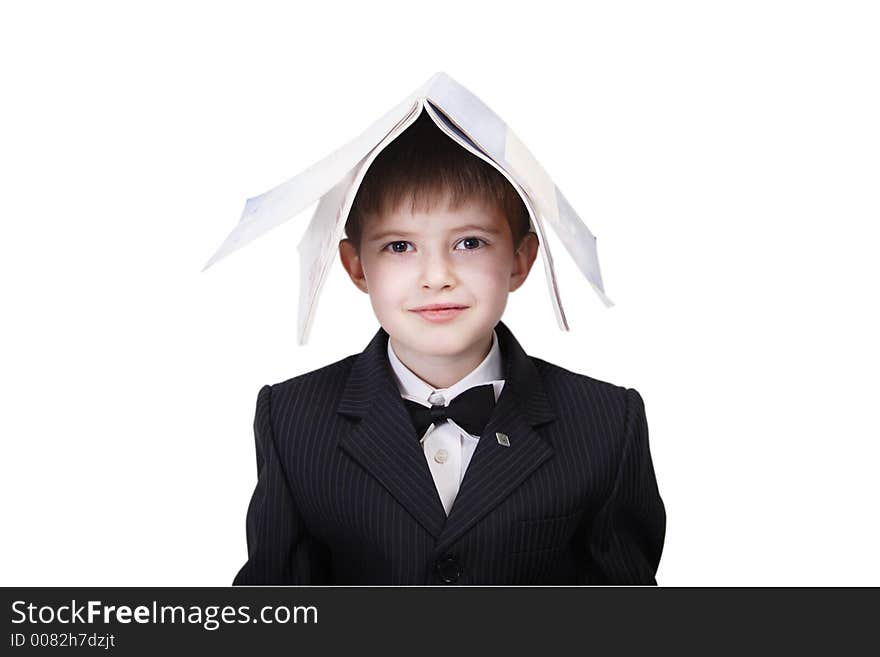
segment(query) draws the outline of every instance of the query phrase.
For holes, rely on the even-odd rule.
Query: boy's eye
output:
[[[397,253],[403,253],[407,251],[407,247],[410,243],[406,241],[394,241],[385,246],[384,249],[388,250],[390,246],[390,251]]]
[[[480,247],[480,243],[485,243],[485,240],[475,237],[467,237],[463,239],[457,244],[465,245],[464,250],[474,250]]]

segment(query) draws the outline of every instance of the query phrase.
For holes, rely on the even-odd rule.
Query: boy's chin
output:
[[[453,356],[467,351],[491,338],[494,326],[490,326],[484,330],[465,323],[456,325],[456,322],[431,325],[427,322],[422,322],[426,325],[408,326],[404,329],[397,327],[398,330],[386,331],[391,335],[395,343],[400,343],[415,351],[427,356]]]

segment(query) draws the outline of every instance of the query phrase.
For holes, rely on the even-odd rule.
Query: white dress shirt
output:
[[[480,436],[468,434],[450,418],[440,426],[430,425],[421,439],[426,459],[445,510],[448,516]],[[403,364],[394,352],[389,338],[387,347],[388,356],[401,396],[426,406],[437,405],[448,406],[453,398],[472,387],[492,383],[496,402],[504,385],[502,361],[497,335],[493,329],[491,348],[484,360],[473,370],[453,385],[443,389],[435,389],[420,378]]]

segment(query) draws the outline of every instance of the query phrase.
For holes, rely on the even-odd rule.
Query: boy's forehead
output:
[[[500,232],[507,223],[499,209],[482,203],[474,202],[466,202],[456,207],[446,203],[440,203],[429,209],[413,209],[405,203],[394,209],[377,213],[366,219],[364,229],[364,236],[370,239],[378,239],[388,232],[416,234],[430,234],[457,230],[466,228],[484,230],[488,232]]]

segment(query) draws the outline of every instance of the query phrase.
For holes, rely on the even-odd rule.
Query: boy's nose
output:
[[[446,286],[455,284],[455,277],[453,268],[448,256],[442,253],[432,254],[428,254],[423,257],[423,268],[421,274],[423,286],[435,288],[441,288]]]

